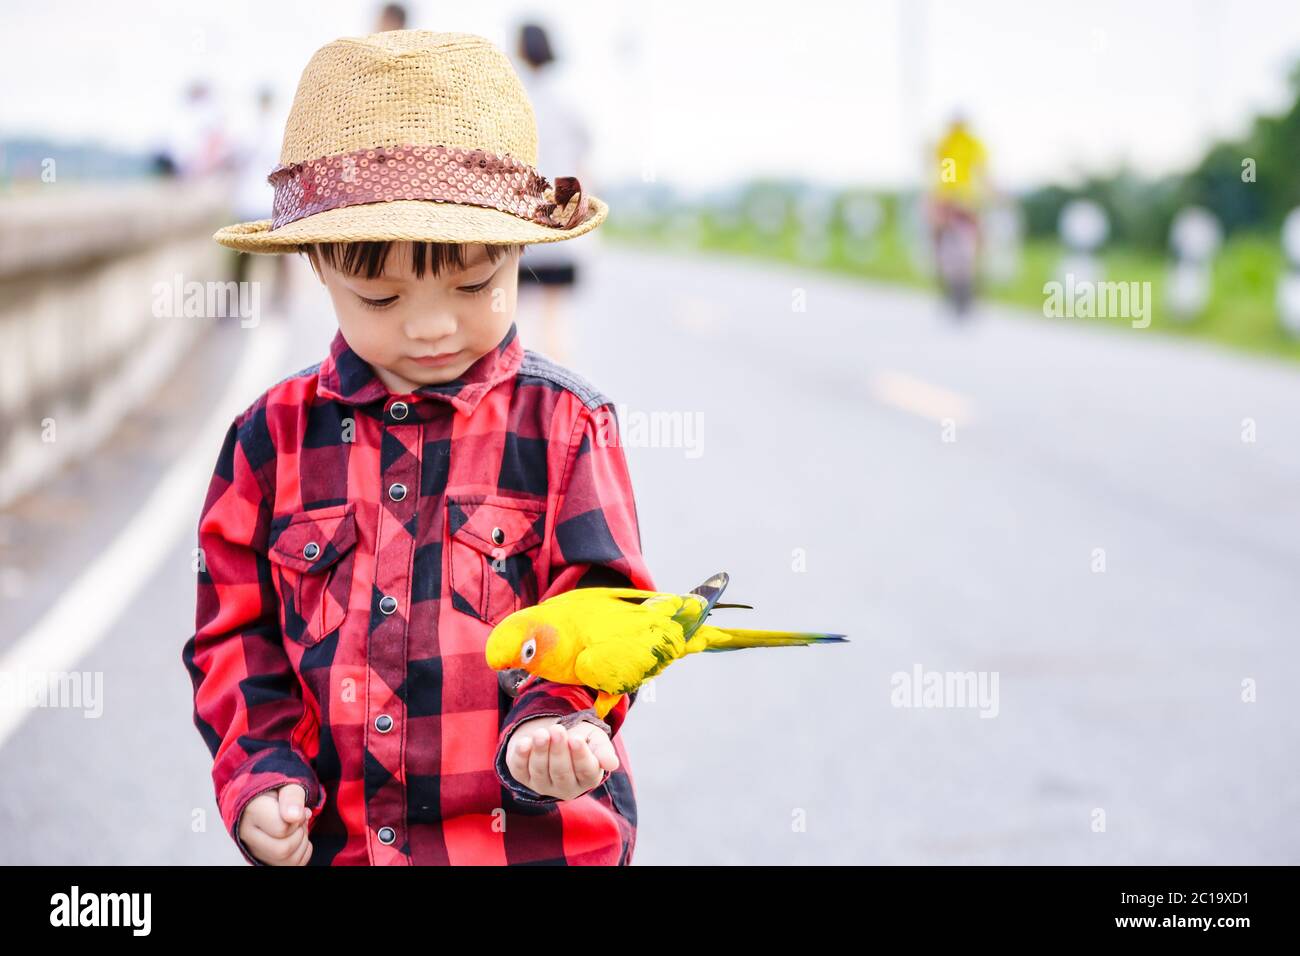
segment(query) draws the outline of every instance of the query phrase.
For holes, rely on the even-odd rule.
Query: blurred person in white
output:
[[[520,28],[517,53],[525,68],[518,71],[534,109],[538,130],[538,163],[540,168],[573,170],[585,187],[591,185],[585,161],[590,145],[590,136],[583,117],[560,88],[553,64],[555,57],[548,34],[539,24],[527,23]],[[567,309],[570,292],[576,286],[581,268],[585,268],[581,243],[534,243],[526,247],[519,269],[519,296],[533,314],[540,304],[541,351],[558,363],[570,361]]]
[[[193,80],[186,90],[184,104],[173,118],[166,151],[173,171],[179,177],[192,179],[202,177],[229,167],[231,159],[231,145],[225,129],[225,118],[206,80]]]
[[[267,177],[279,165],[280,143],[283,123],[275,114],[275,95],[271,86],[264,86],[258,91],[256,116],[237,155],[237,176],[234,185],[233,210],[239,222],[272,218],[273,188]],[[283,312],[288,304],[290,256],[272,256],[273,264],[275,275],[271,291],[270,306],[275,312]],[[254,255],[236,251],[235,282],[246,281]]]

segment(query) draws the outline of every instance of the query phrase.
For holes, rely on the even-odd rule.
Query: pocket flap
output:
[[[545,520],[545,503],[496,495],[463,495],[448,497],[449,536],[490,557],[507,557],[541,544]]]
[[[349,504],[305,511],[272,519],[268,557],[272,561],[301,572],[316,573],[329,567],[356,544],[355,504]]]

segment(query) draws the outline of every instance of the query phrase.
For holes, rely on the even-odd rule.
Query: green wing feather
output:
[[[682,625],[684,637],[689,639],[701,625],[715,606],[729,582],[729,575],[724,571],[711,576],[683,597],[683,603],[678,615],[673,618]]]
[[[697,595],[685,595],[677,599],[677,608],[671,619],[681,627],[684,638],[689,638],[704,621],[711,609],[706,599]]]

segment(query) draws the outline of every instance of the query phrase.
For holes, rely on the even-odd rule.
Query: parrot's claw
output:
[[[608,735],[612,736],[612,730],[608,724],[599,718],[594,708],[588,708],[583,710],[563,716],[557,721],[558,725],[568,730],[577,723],[585,721],[590,722],[600,727]]]
[[[519,686],[529,675],[528,671],[522,667],[498,671],[499,686],[511,698],[517,697]]]

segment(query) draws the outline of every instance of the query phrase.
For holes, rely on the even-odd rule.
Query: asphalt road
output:
[[[768,265],[607,248],[575,303],[571,365],[621,404],[646,553],[661,589],[686,590],[720,568],[732,575],[727,597],[757,609],[725,612],[738,626],[844,631],[849,644],[701,656],[670,667],[638,701],[624,728],[641,814],[636,863],[1101,863],[1204,864],[1300,862],[1296,621],[1300,559],[1300,370],[1151,334],[985,312],[969,328],[951,328],[928,297]],[[193,513],[153,529],[159,551],[76,669],[104,673],[103,716],[34,708],[0,743],[0,863],[240,863],[215,811],[206,752],[191,722],[189,687],[178,654],[193,625],[192,529],[203,488],[193,489]],[[265,336],[225,327],[152,409],[157,419],[130,440],[115,435],[95,465],[57,481],[0,525],[6,608],[0,654],[16,646],[138,515],[152,483],[188,448],[216,393]],[[335,327],[327,300],[303,281],[276,371],[261,387],[322,357]],[[896,706],[915,671],[975,675],[993,695],[978,703],[940,696],[937,706]],[[656,446],[647,425],[672,417],[685,428]],[[527,316],[520,316],[526,346],[535,342]],[[200,452],[209,474],[218,446]]]

